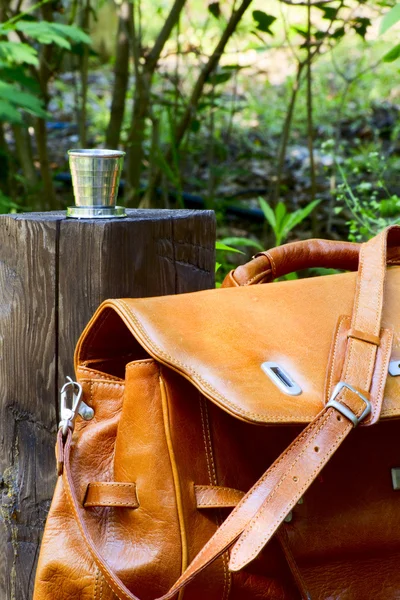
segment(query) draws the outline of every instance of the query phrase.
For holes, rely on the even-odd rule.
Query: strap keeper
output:
[[[379,347],[381,342],[380,338],[377,336],[351,328],[348,332],[347,334],[347,338],[351,338],[366,342],[374,345]]]

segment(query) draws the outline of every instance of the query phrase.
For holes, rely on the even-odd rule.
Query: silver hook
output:
[[[67,381],[62,388],[60,394],[60,413],[61,419],[59,425],[59,430],[61,427],[63,435],[66,435],[69,428],[72,432],[74,428],[74,423],[82,401],[82,386],[78,383],[74,381],[69,377],[66,377]],[[68,406],[69,392],[72,391],[72,402]]]

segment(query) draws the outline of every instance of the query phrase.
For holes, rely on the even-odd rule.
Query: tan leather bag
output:
[[[59,477],[44,536],[35,585],[34,600],[132,600],[175,599],[196,600],[391,600],[400,599],[400,490],[400,375],[400,267],[392,266],[400,262],[400,228],[393,227],[362,246],[317,240],[289,244],[260,255],[228,276],[225,289],[149,299],[109,300],[102,304],[83,334],[76,349],[76,374],[83,391],[83,414],[95,410],[91,421],[78,417],[79,386],[70,384],[76,395],[73,412],[65,413],[57,443]],[[288,272],[312,265],[359,271],[258,286]]]

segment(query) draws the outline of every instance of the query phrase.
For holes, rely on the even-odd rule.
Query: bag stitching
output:
[[[333,379],[334,369],[336,362],[336,356],[338,348],[339,336],[344,321],[349,319],[349,317],[344,315],[340,317],[337,328],[334,343],[334,349],[332,358],[330,374],[329,383],[327,394],[326,401],[328,401],[330,397],[333,384]]]
[[[217,479],[213,451],[208,414],[208,408],[206,400],[199,391],[199,399],[202,427],[203,438],[205,446],[205,449],[209,479],[211,484],[217,485]],[[221,557],[223,565],[224,577],[224,584],[222,600],[226,600],[229,597],[231,585],[231,578],[228,569],[228,561],[225,552]],[[221,519],[218,515],[217,520],[218,526],[221,526]]]

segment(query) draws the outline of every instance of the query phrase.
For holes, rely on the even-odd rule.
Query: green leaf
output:
[[[216,244],[216,250],[219,250],[232,252],[244,254],[241,251],[235,248],[228,246],[225,244],[221,242],[217,241]]]
[[[344,26],[342,26],[334,30],[330,37],[335,38],[333,39],[338,39],[342,38],[345,34],[345,30]]]
[[[338,6],[337,8],[326,6],[322,4],[323,5],[316,5],[317,9],[318,8],[324,13],[322,18],[328,20],[333,21],[336,19],[339,8]]]
[[[392,62],[396,60],[400,57],[400,44],[398,44],[383,56],[383,61],[386,62]]]
[[[208,78],[208,82],[212,84],[212,85],[216,85],[227,82],[227,81],[231,79],[231,78],[234,73],[234,71],[230,70],[229,71],[221,70],[219,72],[215,72]]]
[[[0,122],[8,122],[17,124],[21,124],[23,123],[21,115],[17,109],[13,105],[8,102],[4,100],[0,99]]]
[[[18,108],[22,108],[32,113],[37,116],[44,118],[49,116],[43,108],[41,101],[36,97],[29,93],[20,91],[13,85],[0,80],[0,99],[14,105]]]
[[[286,238],[287,234],[303,221],[304,221],[320,202],[320,200],[315,200],[307,205],[306,207],[297,210],[291,214],[289,216],[285,224],[284,232]]]
[[[398,3],[387,13],[384,16],[381,22],[379,32],[382,36],[385,32],[398,22],[400,21],[400,3]]]
[[[50,23],[46,21],[35,22],[23,20],[21,20],[12,27],[22,32],[27,36],[45,45],[54,44],[67,50],[71,50],[71,45],[70,41],[77,43],[83,43],[90,44],[91,41],[88,35],[81,30],[74,26],[65,25],[57,23]]]
[[[267,221],[273,230],[275,231],[277,225],[275,215],[273,211],[266,201],[263,198],[259,197],[258,199],[262,210]]]
[[[306,39],[308,38],[308,34],[307,30],[303,29],[299,27],[294,26],[292,29],[298,33],[300,35]]]
[[[364,40],[366,35],[368,27],[372,26],[371,25],[371,21],[369,18],[361,17],[357,17],[351,21],[351,26],[355,31],[358,35],[360,35]]]
[[[91,45],[92,41],[89,35],[85,33],[82,29],[72,25],[67,25],[59,23],[52,23],[51,25],[52,29],[62,35],[68,38],[75,43],[82,43],[87,45]]]
[[[25,68],[22,66],[4,66],[0,65],[0,81],[7,81],[10,83],[16,83],[34,93],[35,94],[40,94],[40,87],[38,81],[32,77],[26,74]]]
[[[260,251],[263,251],[263,246],[257,241],[242,237],[229,237],[221,239],[221,242],[229,246],[244,246],[254,248]]]
[[[270,26],[276,21],[276,17],[268,14],[263,11],[259,10],[255,10],[251,13],[253,17],[256,22],[256,29],[269,34],[273,36],[273,32],[270,30]]]
[[[38,55],[36,50],[25,43],[4,41],[0,41],[0,59],[9,64],[27,64],[37,66],[39,65]]]
[[[285,217],[287,212],[285,204],[282,202],[278,202],[278,203],[275,209],[276,229],[281,231],[283,223],[285,221]]]
[[[299,277],[297,273],[295,272],[287,274],[283,277],[284,279],[285,280],[297,280]]]
[[[212,1],[208,6],[208,10],[214,17],[218,19],[219,18],[221,14],[220,5],[219,1]]]

